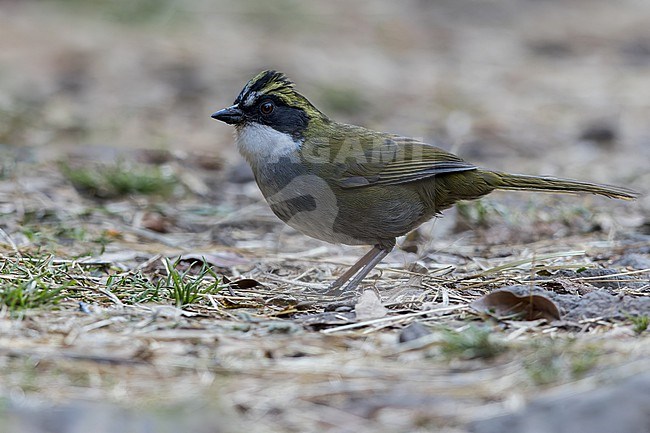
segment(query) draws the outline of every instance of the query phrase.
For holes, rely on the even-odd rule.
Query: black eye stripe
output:
[[[252,113],[259,112],[261,105],[265,102],[271,102],[274,106],[274,111],[281,107],[285,107],[289,108],[290,107],[286,104],[279,98],[274,95],[261,95],[249,104],[245,104],[239,103],[238,104],[243,111]]]
[[[247,121],[254,122],[269,126],[280,132],[286,133],[297,139],[301,138],[308,123],[308,116],[302,108],[294,107],[287,104],[281,99],[274,95],[260,95],[249,105],[245,105],[240,103],[240,107],[244,113]],[[266,102],[271,102],[273,105],[271,112],[265,114],[260,107]]]

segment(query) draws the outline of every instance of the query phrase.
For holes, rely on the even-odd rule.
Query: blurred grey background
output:
[[[231,103],[243,84],[260,69],[273,68],[286,72],[311,101],[336,119],[437,142],[476,163],[516,171],[563,175],[642,187],[649,183],[650,135],[650,2],[635,0],[608,1],[600,0],[471,0],[345,1],[250,0],[236,1],[181,0],[86,1],[78,0],[10,1],[0,1],[0,145],[26,147],[34,154],[57,157],[68,151],[95,147],[193,149],[237,162],[230,129],[209,119],[212,112]]]

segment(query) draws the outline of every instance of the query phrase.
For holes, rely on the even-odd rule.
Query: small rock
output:
[[[650,258],[644,255],[631,253],[625,255],[615,262],[615,265],[619,266],[628,267],[639,270],[644,269],[650,269]]]
[[[401,331],[398,338],[399,343],[404,343],[418,339],[427,335],[431,334],[430,330],[419,322],[413,322],[408,326]]]
[[[614,126],[606,123],[594,123],[585,127],[580,136],[580,139],[590,141],[601,143],[611,142],[617,138],[617,134],[616,130]]]

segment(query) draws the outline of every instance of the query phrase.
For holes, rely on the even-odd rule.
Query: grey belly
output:
[[[373,192],[366,188],[342,190],[331,185],[320,177],[307,171],[299,164],[281,160],[277,163],[269,164],[262,169],[254,170],[258,185],[275,215],[295,229],[308,236],[328,242],[352,245],[370,245],[393,239],[406,233],[418,225],[422,215],[422,207],[417,205],[404,206],[406,195],[410,191],[397,187],[381,187]],[[372,193],[373,200],[367,200],[368,193]]]
[[[276,216],[293,228],[308,236],[331,243],[360,244],[368,243],[360,241],[337,229],[337,220],[339,216],[339,208],[336,195],[325,180],[314,174],[310,173],[300,165],[287,160],[281,160],[277,163],[269,164],[262,168],[254,171],[257,183],[267,202]]]

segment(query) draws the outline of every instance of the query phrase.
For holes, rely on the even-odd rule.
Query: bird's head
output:
[[[272,70],[267,70],[258,74],[247,83],[235,100],[233,105],[213,114],[212,118],[234,125],[239,131],[247,126],[272,128],[278,132],[289,135],[293,140],[301,140],[311,120],[317,119],[324,120],[328,118],[317,109],[302,95],[294,89],[294,84],[282,73]]]

